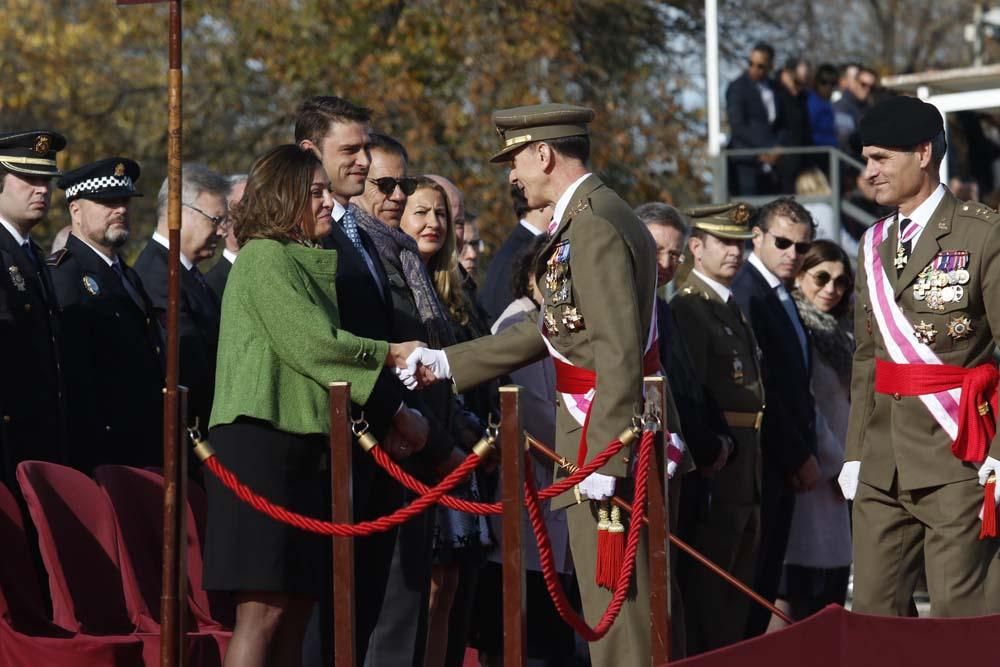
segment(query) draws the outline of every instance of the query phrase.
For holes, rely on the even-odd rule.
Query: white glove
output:
[[[985,486],[988,478],[991,473],[996,474],[998,478],[998,482],[995,487],[994,492],[994,498],[995,502],[1000,503],[1000,460],[988,456],[978,471],[979,484]]]
[[[451,379],[451,373],[446,354],[443,350],[435,350],[423,347],[418,347],[407,357],[407,366],[402,369],[397,369],[397,374],[408,389],[416,389],[419,383],[416,377],[418,366],[422,366],[431,371],[437,380]]]
[[[616,478],[615,477],[597,473],[593,473],[578,484],[578,488],[580,495],[591,500],[602,501],[614,495]]]
[[[838,483],[845,499],[850,500],[854,500],[858,486],[861,462],[859,461],[846,461],[843,466],[838,478]]]

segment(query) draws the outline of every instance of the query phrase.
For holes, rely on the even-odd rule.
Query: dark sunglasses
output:
[[[784,237],[775,235],[769,231],[764,233],[773,236],[775,246],[780,250],[785,250],[794,245],[796,254],[803,255],[808,252],[811,246],[811,242],[794,242],[791,240]]]
[[[813,280],[818,288],[822,289],[831,281],[831,274],[825,271],[819,271],[814,273],[806,272]],[[842,274],[833,280],[835,288],[846,291],[851,288],[851,280],[846,274]]]
[[[396,188],[398,186],[405,195],[409,196],[413,194],[417,187],[417,179],[406,177],[399,179],[391,177],[382,177],[377,179],[368,179],[371,183],[375,184],[378,190],[385,195],[392,195]]]

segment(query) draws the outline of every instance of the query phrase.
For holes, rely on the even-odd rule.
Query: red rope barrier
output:
[[[410,519],[437,502],[446,493],[456,486],[476,468],[480,460],[479,456],[473,453],[434,487],[410,504],[397,510],[391,514],[377,519],[356,524],[341,524],[308,517],[291,511],[264,498],[239,481],[234,474],[222,464],[214,454],[203,460],[204,464],[221,482],[241,499],[255,509],[278,521],[315,533],[340,537],[360,537],[386,531]]]
[[[620,439],[616,439],[589,463],[580,467],[577,471],[540,491],[538,495],[540,500],[548,500],[568,490],[605,465],[607,461],[621,450],[624,445]],[[419,481],[396,464],[381,447],[375,446],[370,451],[377,464],[398,482],[414,493],[425,494],[431,491],[431,487]],[[450,509],[478,515],[500,514],[503,510],[500,502],[488,503],[464,500],[448,495],[443,495],[438,502]],[[524,501],[527,505],[527,493]]]
[[[525,479],[528,499],[527,506],[529,517],[538,545],[541,566],[547,589],[561,618],[588,642],[598,641],[605,636],[615,621],[625,601],[634,571],[646,504],[648,466],[653,446],[654,433],[646,430],[641,437],[632,513],[622,571],[617,580],[612,599],[596,626],[591,628],[582,617],[573,610],[559,581],[551,545],[542,512],[531,466],[527,467]]]

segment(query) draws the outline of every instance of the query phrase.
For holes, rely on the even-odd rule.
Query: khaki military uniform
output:
[[[724,303],[716,292],[695,274],[691,272],[672,302],[676,322],[682,330],[698,380],[723,412],[736,445],[735,455],[712,479],[711,499],[706,513],[699,517],[694,529],[694,547],[745,583],[752,586],[757,545],[760,535],[760,500],[761,466],[759,425],[764,403],[764,392],[760,374],[760,353],[751,327],[735,302]],[[689,628],[689,651],[693,653],[707,651],[740,641],[744,636],[750,600],[705,568],[695,566],[685,584]]]
[[[542,333],[542,326],[554,351],[574,365],[596,371],[599,386],[592,403],[587,438],[587,460],[591,459],[622,433],[642,409],[643,361],[654,311],[656,277],[655,246],[651,236],[622,199],[593,175],[579,185],[544,251],[536,276],[544,298],[543,323],[523,322],[499,334],[446,349],[456,389],[460,391],[549,355]],[[604,639],[590,645],[594,666],[649,665],[650,648],[647,560],[639,555],[633,585],[636,593],[626,602],[616,623]],[[594,576],[596,545],[596,503],[578,503],[569,493],[553,501],[554,506],[572,504],[567,511],[571,544],[586,620],[594,625],[610,601],[612,592],[595,586]],[[576,462],[582,428],[559,397],[556,438],[557,453]],[[609,461],[599,472],[619,478],[630,477],[632,452],[626,450]]]
[[[851,389],[851,410],[845,460],[861,462],[860,482],[854,504],[854,610],[873,614],[908,615],[914,587],[924,561],[933,614],[940,616],[970,616],[999,611],[1000,599],[986,600],[983,592],[988,562],[997,555],[997,540],[978,541],[979,512],[983,497],[975,464],[961,461],[951,453],[951,439],[917,396],[888,395],[874,392],[875,359],[891,360],[873,311],[873,299],[865,272],[865,246],[859,253],[855,311],[856,348]],[[947,192],[925,226],[899,275],[894,267],[899,225],[890,217],[891,230],[877,250],[897,304],[916,332],[944,364],[970,368],[993,362],[1000,322],[1000,215],[979,203],[962,202]],[[959,257],[966,268],[961,288],[930,298],[926,289],[927,273],[941,257]],[[1000,436],[989,444],[989,455],[1000,459]]]

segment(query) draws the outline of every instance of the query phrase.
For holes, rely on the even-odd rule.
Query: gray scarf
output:
[[[377,249],[381,259],[398,270],[405,280],[413,296],[420,318],[426,329],[430,345],[436,348],[446,347],[456,342],[450,325],[450,321],[434,287],[433,282],[420,256],[416,241],[401,230],[384,224],[359,207],[351,204],[350,209],[357,224],[369,234]]]
[[[811,332],[813,344],[818,355],[835,371],[843,386],[849,390],[850,386],[854,344],[853,338],[835,317],[816,308],[802,293],[799,289],[795,288],[792,293],[794,299],[804,326]]]

